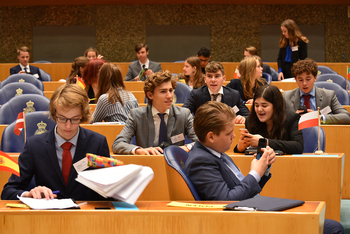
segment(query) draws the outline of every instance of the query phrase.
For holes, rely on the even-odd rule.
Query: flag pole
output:
[[[346,91],[349,92],[348,86],[348,82],[349,82],[347,78],[348,76],[348,71],[349,69],[347,65],[346,68],[347,66],[347,70],[346,74],[347,74],[345,78],[346,78]]]
[[[23,120],[24,124],[23,129],[24,127],[23,131],[24,129],[24,143],[26,143],[26,129],[25,114],[25,110],[27,109],[23,108]]]
[[[320,149],[320,108],[319,106],[317,111],[318,113],[318,150],[314,153],[317,154],[321,154],[325,153]]]

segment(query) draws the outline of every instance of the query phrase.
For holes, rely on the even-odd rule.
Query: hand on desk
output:
[[[150,147],[148,148],[138,148],[135,150],[135,154],[140,155],[161,155],[163,153],[163,149],[159,147]]]
[[[45,200],[53,199],[57,197],[57,195],[52,193],[52,190],[44,186],[38,186],[27,192],[25,192],[21,195],[24,197],[28,197],[36,199],[40,199],[45,197],[47,199]]]

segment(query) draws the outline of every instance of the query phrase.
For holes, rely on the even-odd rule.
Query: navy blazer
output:
[[[191,92],[190,96],[186,102],[184,103],[183,107],[190,109],[191,113],[195,113],[198,108],[202,105],[209,101],[211,101],[211,97],[207,86],[205,85],[197,89],[193,89]],[[231,107],[238,106],[236,107],[240,110],[235,114],[243,116],[247,116],[249,115],[249,111],[245,104],[243,102],[238,91],[232,89],[227,87],[223,86],[223,94],[224,94],[221,99],[221,102],[226,104]]]
[[[303,60],[307,58],[307,43],[301,40],[300,39],[297,43],[298,49],[297,51],[292,51],[291,62],[292,65],[299,60]],[[285,64],[285,60],[287,52],[287,49],[285,48],[280,48],[277,60],[278,66],[278,68],[282,68],[284,74],[290,74],[289,77],[284,76],[286,77],[284,78],[288,78],[292,77],[291,71],[290,70],[286,71]]]
[[[266,182],[271,178],[271,174],[262,177],[259,184],[253,176],[249,174],[241,181],[234,174],[221,159],[214,155],[199,142],[197,141],[190,151],[189,156],[185,164],[185,168],[184,169],[202,200],[242,200],[250,198],[261,192],[262,189]]]
[[[59,198],[72,198],[76,200],[106,200],[104,198],[84,185],[76,181],[77,173],[73,165],[73,164],[87,156],[86,153],[90,153],[109,157],[109,150],[106,138],[98,133],[80,127],[80,130],[75,153],[66,188],[63,178],[61,169],[60,169],[56,153],[54,132],[55,128],[47,132],[40,135],[35,135],[27,139],[25,146],[19,157],[20,177],[12,174],[7,184],[5,185],[1,195],[1,199],[6,200],[15,200],[23,193],[30,183],[34,175],[35,177],[36,186],[45,186],[53,190],[60,190]]]
[[[30,69],[30,73],[34,75],[37,74],[39,75],[38,79],[42,81],[42,79],[40,71],[38,67],[33,66],[29,65]],[[20,65],[16,65],[18,66],[13,66],[15,67],[10,68],[10,75],[17,74],[21,71],[23,70],[21,69]]]

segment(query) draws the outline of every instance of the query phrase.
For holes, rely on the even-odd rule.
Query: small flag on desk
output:
[[[350,68],[348,66],[347,68],[347,76],[349,80],[350,78]]]
[[[234,77],[232,78],[237,79],[240,77],[240,76],[238,68],[235,69]]]
[[[24,127],[24,112],[20,112],[18,115],[14,129],[14,133],[18,136],[19,136]]]
[[[78,84],[81,88],[85,90],[86,86],[82,78],[78,77],[76,77],[76,84]]]
[[[315,111],[307,113],[303,115],[302,115],[299,121],[298,131],[299,130],[311,127],[318,126],[319,122],[318,115],[318,111]]]
[[[11,158],[11,156],[10,156],[5,153],[1,151],[0,152],[0,171],[6,171],[14,174],[20,177],[19,166],[17,161]]]

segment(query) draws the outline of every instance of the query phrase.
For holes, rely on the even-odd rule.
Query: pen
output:
[[[61,192],[58,190],[54,191],[52,191],[52,193],[57,195],[57,194]]]

